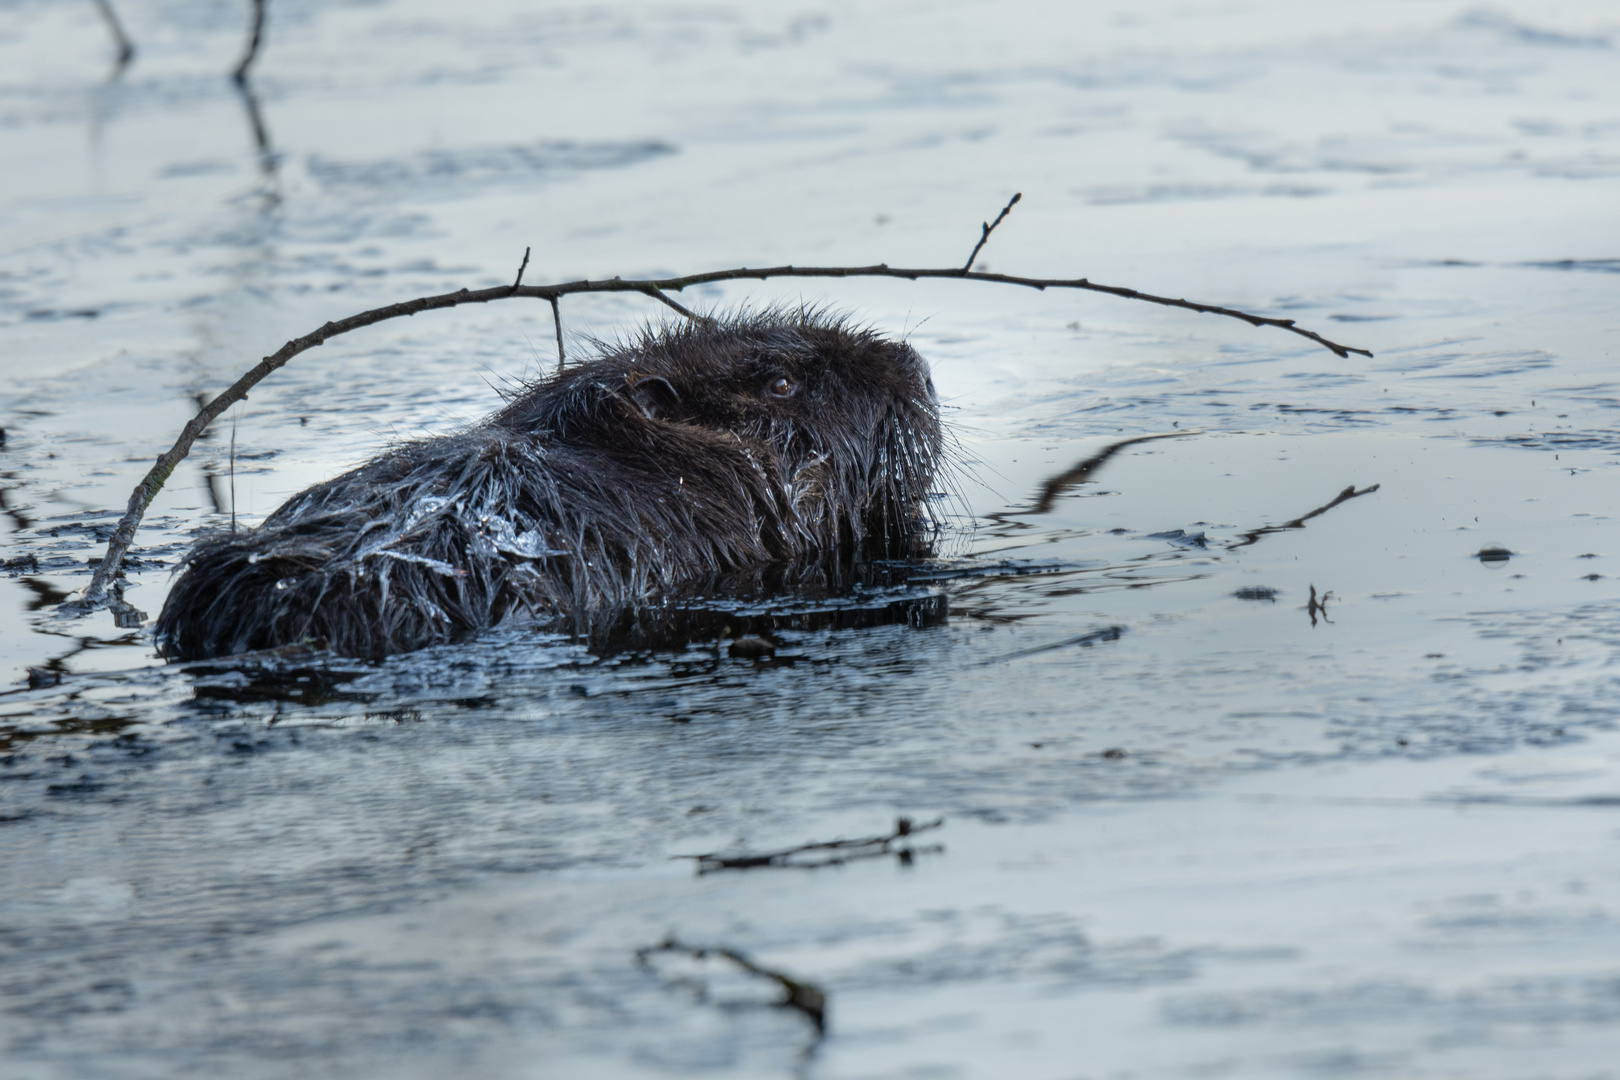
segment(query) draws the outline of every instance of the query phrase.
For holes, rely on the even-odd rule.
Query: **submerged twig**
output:
[[[894,830],[890,834],[856,839],[809,843],[769,852],[726,856],[715,853],[675,856],[696,861],[699,875],[725,870],[736,870],[766,867],[789,867],[807,869],[841,864],[854,860],[896,854],[904,864],[909,864],[915,853],[943,850],[939,848],[915,849],[909,846],[908,838],[922,832],[940,828],[944,822],[943,817],[917,825],[905,817],[899,817]],[[832,852],[831,856],[811,861],[796,860],[796,856],[813,853]],[[891,845],[907,840],[906,846],[897,849]]]
[[[1242,539],[1226,545],[1228,550],[1252,545],[1265,535],[1304,527],[1307,521],[1325,513],[1344,502],[1379,490],[1381,485],[1376,483],[1358,490],[1353,484],[1348,486],[1329,502],[1307,513],[1280,525],[1261,527],[1242,534]]]
[[[245,85],[249,69],[254,62],[260,49],[265,21],[266,0],[252,0],[252,20],[249,39],[244,52],[233,72],[233,78],[238,85]]]
[[[171,448],[163,454],[135,488],[101,562],[81,598],[62,605],[62,610],[84,612],[104,604],[109,582],[115,578],[147,508],[199,436],[228,406],[241,399],[260,381],[298,355],[350,331],[392,319],[428,311],[520,297],[547,300],[552,306],[557,338],[559,372],[565,364],[559,302],[561,296],[591,293],[637,292],[657,299],[697,322],[704,319],[662,294],[704,284],[741,280],[764,280],[777,277],[830,278],[880,277],[910,280],[947,279],[1015,285],[1037,289],[1070,289],[1098,292],[1170,307],[1240,319],[1255,327],[1277,327],[1314,341],[1343,359],[1354,353],[1371,357],[1370,351],[1342,345],[1296,325],[1292,319],[1276,319],[1229,308],[1154,295],[1129,288],[1092,283],[1089,279],[1041,279],[952,268],[897,268],[882,264],[860,267],[798,267],[790,265],[762,269],[740,268],[661,279],[625,280],[619,277],[536,286],[506,285],[427,296],[366,311],[328,323],[307,335],[290,340],[247,372],[189,421]],[[996,220],[998,224],[1017,200],[1012,200]],[[980,246],[994,226],[985,224]]]
[[[1015,194],[992,222],[982,223],[982,234],[962,268],[963,272],[971,270],[973,263],[993,232],[1008,215],[1012,208],[1020,201],[1022,192]]]
[[[794,1009],[807,1017],[814,1027],[818,1041],[826,1029],[826,992],[815,985],[795,979],[780,971],[759,965],[746,955],[736,950],[723,947],[697,947],[686,945],[672,936],[657,945],[636,950],[637,963],[650,968],[650,955],[661,952],[678,953],[701,961],[712,955],[726,959],[745,971],[777,983],[783,989],[783,998],[777,1003],[778,1007]]]
[[[127,35],[118,17],[109,0],[93,0],[98,10],[113,36],[118,51],[113,78],[134,58],[135,47]]]

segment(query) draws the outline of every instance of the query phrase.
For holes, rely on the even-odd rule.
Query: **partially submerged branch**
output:
[[[808,1018],[813,1025],[818,1039],[826,1030],[826,993],[815,985],[795,979],[780,971],[759,965],[740,951],[723,947],[706,948],[687,945],[670,936],[658,945],[637,950],[636,958],[645,967],[651,968],[650,957],[656,953],[673,953],[687,956],[700,961],[712,956],[725,959],[748,973],[774,982],[783,990],[783,998],[777,1002],[778,1007],[794,1009]]]
[[[983,662],[984,666],[1009,660],[1025,658],[1047,652],[1071,647],[1090,648],[1100,643],[1119,640],[1127,630],[1124,626],[1113,625],[1049,643],[998,655]]]
[[[1201,313],[1236,318],[1256,327],[1275,327],[1308,339],[1347,359],[1353,353],[1370,357],[1371,352],[1333,342],[1286,319],[1273,318],[1224,307],[1146,293],[1131,288],[1095,283],[1086,278],[1047,279],[974,271],[968,268],[897,268],[882,264],[860,267],[802,267],[740,268],[662,279],[625,280],[619,277],[534,286],[521,285],[528,252],[515,284],[422,297],[351,315],[288,342],[247,372],[189,421],[172,447],[161,455],[133,492],[103,558],[82,598],[61,605],[64,611],[86,612],[105,603],[109,584],[115,579],[147,508],[203,431],[229,406],[247,397],[247,392],[294,357],[333,338],[370,325],[427,311],[515,298],[543,299],[551,304],[556,327],[559,372],[565,362],[559,304],[562,296],[592,293],[637,292],[657,300],[695,322],[708,320],[665,295],[692,287],[728,281],[780,278],[894,278],[906,280],[943,279],[1013,285],[1041,290],[1064,289],[1097,292]],[[264,5],[256,4],[254,39],[238,70],[238,82],[245,84],[245,73],[256,52]],[[1019,199],[1016,195],[993,221],[985,224],[968,266]]]
[[[890,834],[856,839],[809,843],[774,851],[725,856],[717,853],[677,856],[696,861],[699,876],[718,871],[774,867],[810,869],[892,854],[899,856],[903,865],[911,862],[915,850],[932,851],[940,849],[912,849],[909,838],[919,833],[943,827],[943,818],[915,825],[908,817],[897,818],[895,829]]]
[[[1327,604],[1329,600],[1334,598],[1332,591],[1325,591],[1319,598],[1313,583],[1309,586],[1310,594],[1306,609],[1310,617],[1312,627],[1315,628],[1318,624],[1318,615],[1322,621],[1332,626],[1332,621],[1327,618]]]

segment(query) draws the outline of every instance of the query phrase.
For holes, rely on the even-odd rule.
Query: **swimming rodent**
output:
[[[207,536],[195,544],[155,626],[159,652],[172,659],[197,659],[308,642],[350,656],[375,657],[463,639],[504,622],[540,625],[589,637],[629,614],[711,589],[728,576],[769,567],[842,565],[924,552],[937,525],[928,497],[943,453],[937,401],[927,365],[910,346],[819,312],[753,312],[642,333],[633,340],[521,390],[495,415],[464,432],[399,445],[358,468],[294,496],[257,528]]]

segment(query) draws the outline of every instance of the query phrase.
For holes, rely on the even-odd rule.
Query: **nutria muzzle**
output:
[[[928,366],[910,347],[816,313],[770,312],[653,331],[519,392],[493,417],[462,433],[403,444],[360,467],[294,496],[256,529],[206,536],[193,547],[155,627],[159,651],[172,659],[193,659],[309,642],[352,656],[375,657],[464,638],[502,623],[522,622],[592,637],[634,612],[700,594],[737,575],[789,566],[776,581],[924,551],[937,526],[928,497],[941,457],[942,434]]]

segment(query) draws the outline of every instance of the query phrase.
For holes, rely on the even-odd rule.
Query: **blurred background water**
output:
[[[270,3],[265,45],[244,95],[229,81],[249,20],[238,0],[122,0],[116,9],[138,52],[123,68],[93,3],[0,1],[0,428],[0,1077],[365,1076],[1275,1077],[1349,1075],[1589,1078],[1620,1075],[1620,787],[1615,275],[1620,272],[1620,13],[1600,3],[1362,2],[595,4]],[[509,282],[529,245],[528,283],[783,264],[955,266],[1015,190],[1025,197],[985,249],[981,269],[1095,280],[1287,317],[1376,356],[1343,360],[1284,333],[1108,298],[949,282],[768,281],[688,291],[699,306],[822,303],[911,342],[930,360],[958,449],[954,527],[938,562],[842,606],[766,605],[724,616],[785,627],[775,664],[723,658],[708,639],[665,651],[593,654],[563,638],[515,630],[378,664],[315,665],[267,687],[250,670],[164,668],[142,627],[54,612],[84,582],[135,482],[198,406],[287,339],[353,312],[423,294]],[[398,441],[468,424],[556,361],[549,306],[517,301],[381,324],[300,357],[229,412],[172,477],[138,537],[127,600],[155,616],[179,553],[199,529],[261,519],[289,495]],[[898,817],[945,820],[909,857],[695,875],[689,856],[888,833]],[[638,953],[668,937],[738,951],[826,992],[826,1035],[734,963]],[[571,352],[664,318],[644,297],[564,300]],[[1122,438],[1192,432],[1129,446],[1045,507],[1041,485]],[[1343,490],[1380,487],[1284,530]]]

